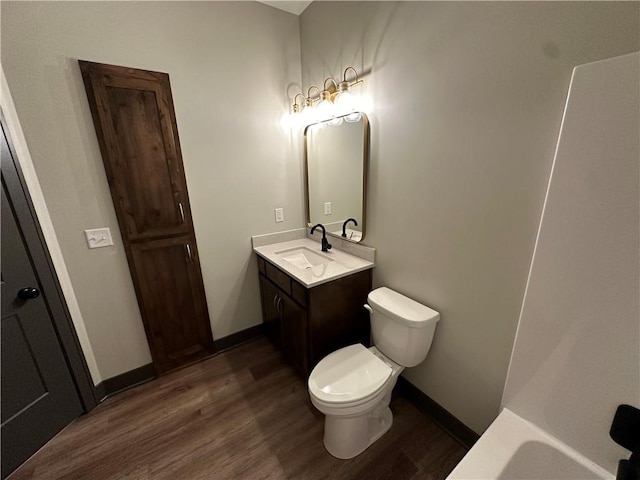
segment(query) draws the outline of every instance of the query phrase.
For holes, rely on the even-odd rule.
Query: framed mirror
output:
[[[309,227],[319,223],[325,226],[327,234],[358,242],[364,238],[366,224],[365,217],[367,172],[369,152],[369,124],[367,116],[359,111],[348,115],[309,125],[304,131],[304,150],[306,169],[306,198],[307,222]]]

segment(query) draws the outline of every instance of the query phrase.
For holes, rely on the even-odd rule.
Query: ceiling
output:
[[[311,2],[312,4],[312,0],[307,1],[293,0],[257,0],[261,2],[268,5],[288,12],[296,15],[300,15]]]

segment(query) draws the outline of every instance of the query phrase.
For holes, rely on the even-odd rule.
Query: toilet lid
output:
[[[316,398],[327,403],[347,403],[365,398],[380,389],[391,375],[392,371],[391,367],[378,358],[361,344],[355,344],[336,351],[321,360],[311,373],[308,383],[310,391]]]

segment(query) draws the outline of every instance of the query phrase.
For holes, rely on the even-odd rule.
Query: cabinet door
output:
[[[259,277],[260,284],[263,319],[266,333],[273,343],[280,348],[282,347],[281,326],[279,306],[279,302],[281,302],[281,295],[278,295],[279,289],[274,285],[261,274]]]
[[[191,236],[176,237],[143,242],[131,245],[131,254],[135,270],[134,279],[140,302],[141,312],[156,371],[162,372],[209,355],[214,351],[196,247]]]
[[[190,233],[191,217],[168,74],[80,61],[86,87],[103,156],[107,176],[116,208],[122,233],[131,242],[151,237]]]
[[[308,337],[307,314],[305,310],[299,306],[291,299],[285,295],[281,295],[283,300],[278,304],[280,311],[282,323],[282,327],[283,349],[286,356],[296,369],[305,375],[309,374],[308,351]]]

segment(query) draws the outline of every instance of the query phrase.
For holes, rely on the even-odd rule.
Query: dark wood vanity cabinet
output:
[[[262,258],[258,256],[261,298],[264,325],[267,335],[283,352],[285,356],[297,370],[306,376],[317,363],[328,354],[342,347],[356,343],[369,344],[370,329],[368,312],[363,306],[371,289],[372,279],[372,269],[359,272],[311,288],[307,288],[278,268]]]

